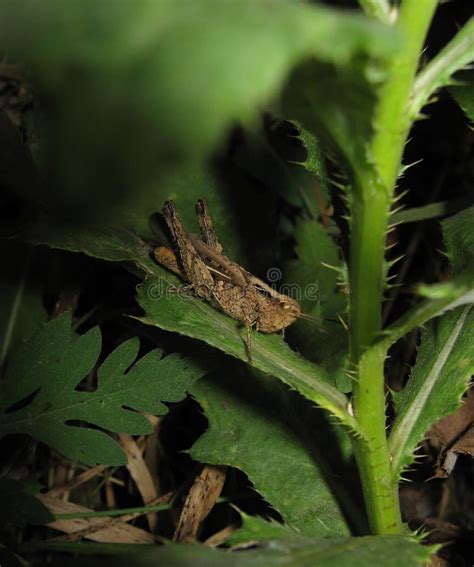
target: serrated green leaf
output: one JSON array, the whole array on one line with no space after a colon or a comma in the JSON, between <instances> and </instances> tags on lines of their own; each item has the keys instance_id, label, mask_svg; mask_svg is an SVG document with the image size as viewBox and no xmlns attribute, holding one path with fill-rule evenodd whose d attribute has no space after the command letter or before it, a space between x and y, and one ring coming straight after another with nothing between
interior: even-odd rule
<instances>
[{"instance_id":1,"label":"serrated green leaf","mask_svg":"<svg viewBox=\"0 0 474 567\"><path fill-rule=\"evenodd\" d=\"M474 205L465 209L457 214L442 221L441 223L446 250L450 263L455 274L462 274L466 269L474 280Z\"/></svg>"},{"instance_id":2,"label":"serrated green leaf","mask_svg":"<svg viewBox=\"0 0 474 567\"><path fill-rule=\"evenodd\" d=\"M345 392L351 391L351 383L346 374L347 354L348 348L347 333L342 324L337 322L337 317L346 311L347 298L338 287L338 271L341 267L341 262L336 244L319 222L298 220L294 235L296 242L295 251L299 259L288 262L286 270L288 281L297 285L301 293L297 298L300 302L304 313L316 317L314 321L301 320L297 322L288 330L288 334L305 357L323 366L339 389Z\"/></svg>"},{"instance_id":3,"label":"serrated green leaf","mask_svg":"<svg viewBox=\"0 0 474 567\"><path fill-rule=\"evenodd\" d=\"M448 257L450 261L454 278L450 281L436 284L419 286L418 291L421 296L428 299L408 311L384 331L384 336L375 347L387 350L395 342L417 327L423 325L431 319L460 306L474 304L474 207L470 207L441 222L442 229Z\"/></svg>"},{"instance_id":4,"label":"serrated green leaf","mask_svg":"<svg viewBox=\"0 0 474 567\"><path fill-rule=\"evenodd\" d=\"M246 332L241 324L204 302L192 296L182 297L182 294L169 291L180 285L179 280L160 268L154 267L153 272L161 276L147 278L138 290L138 302L147 315L139 319L144 323L202 340L232 356L248 362L248 356L246 346ZM324 369L304 359L290 349L279 334L265 334L252 331L252 357L255 368L272 375L296 390L311 401L326 408L351 428L357 429L356 422L347 409L347 398L330 384L330 380Z\"/></svg>"},{"instance_id":5,"label":"serrated green leaf","mask_svg":"<svg viewBox=\"0 0 474 567\"><path fill-rule=\"evenodd\" d=\"M29 486L15 479L6 477L0 478L0 500L3 504L0 508L0 525L4 525L9 524L17 526L23 526L27 524L45 524L53 521L54 517L45 505L31 494Z\"/></svg>"},{"instance_id":6,"label":"serrated green leaf","mask_svg":"<svg viewBox=\"0 0 474 567\"><path fill-rule=\"evenodd\" d=\"M292 529L273 520L267 520L259 516L251 516L239 510L239 513L241 517L242 525L239 529L232 533L225 543L233 546L258 542L264 540L271 540L292 537L297 534Z\"/></svg>"},{"instance_id":7,"label":"serrated green leaf","mask_svg":"<svg viewBox=\"0 0 474 567\"><path fill-rule=\"evenodd\" d=\"M461 398L468 386L471 377L474 372L474 307L465 305L433 321L423 330L416 363L411 376L403 391L396 395L396 416L389 439L394 475L399 476L403 469L414 460L414 453L418 444L431 425L442 417L451 413L459 407Z\"/></svg>"},{"instance_id":8,"label":"serrated green leaf","mask_svg":"<svg viewBox=\"0 0 474 567\"><path fill-rule=\"evenodd\" d=\"M373 134L372 116L377 98L377 89L383 77L383 69L372 62L360 58L353 61L351 65L342 69L332 64L310 61L299 67L293 74L285 92L286 111L289 117L320 138L330 147L336 149L352 171L357 172L361 166L368 167L370 161L367 152L367 144Z\"/></svg>"},{"instance_id":9,"label":"serrated green leaf","mask_svg":"<svg viewBox=\"0 0 474 567\"><path fill-rule=\"evenodd\" d=\"M66 12L60 0L50 0L39 3L24 1L3 3L0 10L0 27L4 50L25 63L42 99L46 101L43 119L42 161L50 175L55 194L48 199L64 202L77 211L109 209L111 203L133 200L182 162L205 159L235 121L251 121L267 101L278 94L291 68L302 59L311 56L338 66L352 67L355 56L363 52L383 56L394 49L393 31L362 16L299 2L283 2L275 0L230 2L211 0L189 3L170 0L101 3L91 0L71 3Z\"/></svg>"},{"instance_id":10,"label":"serrated green leaf","mask_svg":"<svg viewBox=\"0 0 474 567\"><path fill-rule=\"evenodd\" d=\"M463 26L433 59L417 74L411 96L409 113L412 119L416 119L421 109L438 89L448 85L459 84L459 86L451 86L449 90L471 121L474 119L474 103L473 74L468 71L457 74L457 79L453 80L452 75L471 64L474 59L474 18L470 18Z\"/></svg>"},{"instance_id":11,"label":"serrated green leaf","mask_svg":"<svg viewBox=\"0 0 474 567\"><path fill-rule=\"evenodd\" d=\"M258 492L281 514L287 526L304 535L321 535L348 534L349 530L333 492L337 485L333 482L341 475L342 459L340 443L347 442L342 431L336 432L318 411L304 400L270 378L226 369L225 372L218 372L205 378L193 386L191 393L201 405L209 422L209 428L196 442L190 451L192 458L206 463L231 465L245 472ZM354 512L357 507L346 493L345 509Z\"/></svg>"},{"instance_id":12,"label":"serrated green leaf","mask_svg":"<svg viewBox=\"0 0 474 567\"><path fill-rule=\"evenodd\" d=\"M329 182L323 147L315 135L296 122L296 125L299 131L299 138L303 144L307 152L306 160L300 163L305 169L313 174L318 180L321 186L321 188L327 196L329 192Z\"/></svg>"},{"instance_id":13,"label":"serrated green leaf","mask_svg":"<svg viewBox=\"0 0 474 567\"><path fill-rule=\"evenodd\" d=\"M184 545L172 544L137 555L133 559L134 566L145 567L158 564L170 567L231 567L299 567L303 566L332 567L362 567L382 564L387 567L418 567L428 561L437 548L433 546L423 546L412 536L369 536L357 538L322 538L314 539L299 537L284 540L280 539L264 541L261 547L233 552L213 549L202 545Z\"/></svg>"},{"instance_id":14,"label":"serrated green leaf","mask_svg":"<svg viewBox=\"0 0 474 567\"><path fill-rule=\"evenodd\" d=\"M152 351L137 361L139 342L134 339L125 342L112 352L98 369L98 383L95 392L79 391L77 386L95 368L101 349L101 336L98 327L77 338L71 329L70 315L66 314L46 324L31 340L15 351L8 363L2 388L0 407L0 436L13 433L26 433L56 449L68 458L90 464L125 464L126 458L120 447L104 431L74 425L68 422L79 421L112 431L133 434L145 434L151 431L151 424L139 411L161 415L167 411L162 401L177 401L183 398L192 381L203 372L198 367L174 354L161 359L160 350Z\"/></svg>"}]
</instances>

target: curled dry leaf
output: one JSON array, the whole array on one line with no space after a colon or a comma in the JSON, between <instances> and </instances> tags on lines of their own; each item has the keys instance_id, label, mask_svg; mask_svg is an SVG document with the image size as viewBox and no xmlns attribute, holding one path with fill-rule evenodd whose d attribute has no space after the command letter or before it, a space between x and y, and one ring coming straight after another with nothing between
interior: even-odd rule
<instances>
[{"instance_id":1,"label":"curled dry leaf","mask_svg":"<svg viewBox=\"0 0 474 567\"><path fill-rule=\"evenodd\" d=\"M204 520L212 509L218 498L224 485L226 473L226 467L222 466L206 465L201 472L196 478L186 498L180 517L178 524L173 537L173 541L185 542L195 539L200 525Z\"/></svg>"},{"instance_id":2,"label":"curled dry leaf","mask_svg":"<svg viewBox=\"0 0 474 567\"><path fill-rule=\"evenodd\" d=\"M459 454L467 454L474 455L474 397L466 397L459 409L453 413L440 420L433 426L428 435L432 445L439 445L441 449L436 472L434 477L441 478L449 476L453 470Z\"/></svg>"}]
</instances>

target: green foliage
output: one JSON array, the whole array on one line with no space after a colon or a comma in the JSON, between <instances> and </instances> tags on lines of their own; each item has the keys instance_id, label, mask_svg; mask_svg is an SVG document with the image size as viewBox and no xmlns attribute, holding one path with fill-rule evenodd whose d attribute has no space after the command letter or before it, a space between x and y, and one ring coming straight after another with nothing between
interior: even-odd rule
<instances>
[{"instance_id":1,"label":"green foliage","mask_svg":"<svg viewBox=\"0 0 474 567\"><path fill-rule=\"evenodd\" d=\"M469 282L471 286L456 302L448 304L447 309L452 308L457 303L462 305L432 321L423 329L415 367L409 380L403 391L394 396L396 416L389 439L394 473L397 477L413 460L416 447L433 423L456 410L474 372L474 314L472 293L473 277L473 249L474 207L470 207L442 222L442 226L446 247L446 251L454 273L463 282ZM433 299L431 304L441 300Z\"/></svg>"},{"instance_id":2,"label":"green foliage","mask_svg":"<svg viewBox=\"0 0 474 567\"><path fill-rule=\"evenodd\" d=\"M199 461L215 464L227 464L244 471L252 482L255 488L282 516L287 526L304 535L323 536L350 533L336 499L338 461L336 447L344 434L331 425L303 399L272 379L255 372L229 371L229 367L218 371L193 385L191 392L202 407L209 422L209 426L205 434L201 436L191 449L191 456ZM346 508L355 511L354 502L345 500ZM310 435L309 431L318 431L317 441Z\"/></svg>"},{"instance_id":3,"label":"green foliage","mask_svg":"<svg viewBox=\"0 0 474 567\"><path fill-rule=\"evenodd\" d=\"M313 179L317 181L317 186L323 198L325 207L330 204L329 186L330 182L328 175L325 152L324 148L318 138L311 132L303 127L301 124L295 123L298 129L298 137L302 143L307 153L305 160L297 163L314 176ZM313 186L313 194L311 200L315 201L315 191Z\"/></svg>"},{"instance_id":4,"label":"green foliage","mask_svg":"<svg viewBox=\"0 0 474 567\"><path fill-rule=\"evenodd\" d=\"M231 356L218 371L195 384L204 371L197 363L155 350L138 359L139 340L125 341L102 362L98 327L79 337L72 332L68 315L43 325L42 294L29 285L27 266L21 266L4 286L1 362L6 361L0 406L0 435L26 432L71 459L91 463L124 464L123 451L104 430L146 435L151 426L141 412L165 414L164 401L180 401L190 389L208 416L209 429L190 449L194 459L239 467L286 522L286 527L247 518L235 541L256 538L266 544L247 553L233 554L195 546L169 546L137 559L133 564L224 564L413 565L426 561L433 550L408 537L347 538L349 528L366 522L346 515L356 508L338 478L352 455L343 429L322 419L316 404L335 416L351 436L372 531L379 534L402 533L396 483L430 425L457 407L473 370L473 207L442 224L454 277L450 282L418 287L423 300L382 333L380 309L383 300L384 252L393 194L405 144L414 119L438 88L452 84L452 75L466 66L472 56L472 19L433 60L417 72L436 0L402 0L392 14L386 0L359 0L366 13L386 23L311 3L269 0L179 2L171 1L72 2L66 11L60 0L24 1L0 5L0 32L3 52L26 66L40 104L38 167L46 179L40 185L26 154L21 156L27 173L9 188L18 198L41 202L47 213L28 235L30 241L111 261L132 261L147 277L137 292L143 323L197 339ZM294 250L296 257L287 263L287 283L318 287L317 298L303 295L301 303L306 314L333 319L350 311L349 341L343 326L323 322L328 334L300 320L289 330L291 349L281 336L252 332L253 368L247 366L246 333L240 324L199 299L169 290L181 283L150 260L148 217L172 197L188 230L196 226L193 208L196 199L206 197L227 254L253 272L268 265L268 252L275 239L272 225L277 196L286 213L284 261ZM345 299L336 278L347 270L332 239L317 219L322 210L311 190L314 175L325 207L330 197L325 150L342 157L335 170L347 169L351 238ZM406 389L395 397L395 420L387 443L383 364L390 345L413 329L424 324L417 360ZM298 164L287 164L261 134L261 112L270 108L281 119L295 123L308 156ZM224 143L235 124L248 130L241 136L252 141L246 154ZM449 89L472 120L472 83ZM11 492L25 508L34 507L23 487L12 486ZM98 385L94 391L82 389L84 378ZM209 162L220 151L218 166L210 173ZM350 357L353 383L345 375ZM271 191L256 191L260 184L273 187ZM21 521L33 520L27 511Z\"/></svg>"},{"instance_id":5,"label":"green foliage","mask_svg":"<svg viewBox=\"0 0 474 567\"><path fill-rule=\"evenodd\" d=\"M334 379L339 389L346 392L351 390L351 384L345 373L346 359L348 352L348 339L346 331L337 318L345 315L347 301L346 296L338 285L343 267L336 244L319 222L298 220L294 233L297 259L289 262L287 266L287 280L297 285L302 292L300 302L304 313L314 316L314 321L301 320L289 329L289 334L295 341L302 354L311 360L322 365ZM332 341L326 340L329 333Z\"/></svg>"},{"instance_id":6,"label":"green foliage","mask_svg":"<svg viewBox=\"0 0 474 567\"><path fill-rule=\"evenodd\" d=\"M473 77L472 72L468 71L457 72L469 66L474 59L474 18L471 18L458 32L452 39L421 71L416 78L413 88L410 104L411 117L415 118L423 106L440 87L449 86L449 90L471 121L474 116L474 102L472 82ZM456 72L456 79L452 78Z\"/></svg>"},{"instance_id":7,"label":"green foliage","mask_svg":"<svg viewBox=\"0 0 474 567\"><path fill-rule=\"evenodd\" d=\"M450 87L449 91L462 109L466 115L470 122L474 122L474 71L467 71L469 72L462 73L459 78L459 84Z\"/></svg>"},{"instance_id":8,"label":"green foliage","mask_svg":"<svg viewBox=\"0 0 474 567\"><path fill-rule=\"evenodd\" d=\"M302 565L316 565L320 567L360 567L370 565L382 564L388 567L418 567L429 559L434 548L420 546L416 539L408 536L380 536L373 537L347 538L349 537L312 539L301 537L296 537L285 539L271 539L264 542L264 546L243 552L235 553L211 549L205 546L193 545L186 546L171 544L162 548L134 558L134 564L138 567L154 565L158 562L170 567L179 566L208 567L229 566L236 567L279 566L296 567Z\"/></svg>"},{"instance_id":9,"label":"green foliage","mask_svg":"<svg viewBox=\"0 0 474 567\"><path fill-rule=\"evenodd\" d=\"M97 369L97 389L93 392L78 390L79 383L95 369L101 348L101 335L97 326L78 338L71 330L70 316L66 314L49 323L28 342L23 344L14 352L9 360L2 386L0 426L0 436L13 433L26 433L56 449L68 458L92 465L100 463L117 465L126 463L125 455L115 441L101 430L69 424L77 420L111 431L133 434L145 434L151 431L151 424L140 412L163 414L168 410L161 401L178 401L184 397L188 388L202 371L196 365L175 355L162 358L159 350L152 351L135 362L139 347L138 339L127 340L114 350Z\"/></svg>"},{"instance_id":10,"label":"green foliage","mask_svg":"<svg viewBox=\"0 0 474 567\"><path fill-rule=\"evenodd\" d=\"M414 453L423 436L436 421L452 412L459 407L461 398L468 386L471 377L474 372L474 308L470 305L458 308L431 322L422 332L416 363L408 383L403 390L394 396L396 416L389 439L394 474L398 477L401 473L414 459Z\"/></svg>"},{"instance_id":11,"label":"green foliage","mask_svg":"<svg viewBox=\"0 0 474 567\"><path fill-rule=\"evenodd\" d=\"M359 57L349 66L341 68L329 63L322 64L312 61L301 66L293 73L285 94L286 110L289 116L312 133L320 133L326 143L337 150L349 167L349 171L356 172L369 165L367 142L372 137L373 131L372 122L374 109L377 98L377 89L383 77L383 67ZM319 85L316 90L313 85Z\"/></svg>"},{"instance_id":12,"label":"green foliage","mask_svg":"<svg viewBox=\"0 0 474 567\"><path fill-rule=\"evenodd\" d=\"M278 94L292 66L310 56L326 64L351 67L355 57L362 53L386 56L394 47L390 30L365 18L317 6L276 0L229 2L209 0L194 3L144 0L134 2L100 3L93 0L72 3L66 12L60 0L50 0L37 4L25 0L19 3L3 3L0 12L0 30L4 45L10 53L27 64L42 99L49 103L42 121L42 162L52 174L55 193L48 200L63 202L70 210L83 211L94 203L94 211L98 214L121 202L133 207L133 202L153 184L185 162L198 162L206 158L233 123L251 121L266 102Z\"/></svg>"},{"instance_id":13,"label":"green foliage","mask_svg":"<svg viewBox=\"0 0 474 567\"><path fill-rule=\"evenodd\" d=\"M242 524L240 528L231 534L226 543L233 546L255 541L273 540L281 538L290 538L295 536L297 532L275 521L265 519L259 516L251 516L239 510L241 518Z\"/></svg>"},{"instance_id":14,"label":"green foliage","mask_svg":"<svg viewBox=\"0 0 474 567\"><path fill-rule=\"evenodd\" d=\"M138 291L138 302L147 314L139 320L149 325L154 325L164 329L202 340L241 360L248 361L246 346L246 332L242 325L203 301L191 296L187 297L169 291L169 287L179 285L179 281L160 269L154 269L161 277L148 277ZM332 385L329 377L324 369L306 360L290 349L279 334L266 335L252 330L252 352L253 366L263 372L271 374L300 393L311 401L326 408L352 429L356 424L346 408L346 398Z\"/></svg>"},{"instance_id":15,"label":"green foliage","mask_svg":"<svg viewBox=\"0 0 474 567\"><path fill-rule=\"evenodd\" d=\"M462 274L466 272L474 282L474 205L441 222L448 257L454 273L458 275Z\"/></svg>"},{"instance_id":16,"label":"green foliage","mask_svg":"<svg viewBox=\"0 0 474 567\"><path fill-rule=\"evenodd\" d=\"M43 244L55 248L72 252L82 252L92 257L110 261L138 260L149 253L149 247L139 238L134 234L126 229L109 227L70 227L55 225L46 221L35 226L34 230L27 237L36 244Z\"/></svg>"}]
</instances>

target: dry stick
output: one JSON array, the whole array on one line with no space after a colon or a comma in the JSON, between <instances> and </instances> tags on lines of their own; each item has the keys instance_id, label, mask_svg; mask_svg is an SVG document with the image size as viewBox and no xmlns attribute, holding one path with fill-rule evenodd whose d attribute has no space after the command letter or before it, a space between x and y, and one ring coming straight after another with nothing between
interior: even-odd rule
<instances>
[{"instance_id":1,"label":"dry stick","mask_svg":"<svg viewBox=\"0 0 474 567\"><path fill-rule=\"evenodd\" d=\"M108 467L104 465L100 465L89 469L83 472L76 476L67 483L51 488L47 493L49 496L56 497L65 492L70 491L75 488L97 476L103 472Z\"/></svg>"}]
</instances>

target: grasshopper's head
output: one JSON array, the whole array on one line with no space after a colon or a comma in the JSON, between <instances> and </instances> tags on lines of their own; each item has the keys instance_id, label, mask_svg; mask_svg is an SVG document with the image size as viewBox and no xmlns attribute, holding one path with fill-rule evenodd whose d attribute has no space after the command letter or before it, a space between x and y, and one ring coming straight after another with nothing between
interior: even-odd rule
<instances>
[{"instance_id":1,"label":"grasshopper's head","mask_svg":"<svg viewBox=\"0 0 474 567\"><path fill-rule=\"evenodd\" d=\"M263 332L272 333L280 331L295 322L301 316L301 308L298 302L289 297L281 295L280 297L275 298L273 297L268 299L266 303L266 307L261 313L258 320L258 329Z\"/></svg>"}]
</instances>

